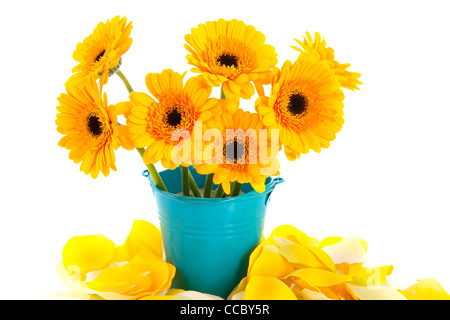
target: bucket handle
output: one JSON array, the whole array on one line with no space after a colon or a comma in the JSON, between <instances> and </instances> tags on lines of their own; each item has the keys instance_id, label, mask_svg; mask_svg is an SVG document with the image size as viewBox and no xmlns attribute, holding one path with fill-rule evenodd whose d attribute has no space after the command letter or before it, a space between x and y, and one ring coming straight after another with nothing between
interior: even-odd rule
<instances>
[{"instance_id":1,"label":"bucket handle","mask_svg":"<svg viewBox=\"0 0 450 320\"><path fill-rule=\"evenodd\" d=\"M142 177L143 176L146 178L150 177L148 176L150 175L148 170L144 170L142 173ZM155 190L152 188L153 195L155 194Z\"/></svg>"},{"instance_id":2,"label":"bucket handle","mask_svg":"<svg viewBox=\"0 0 450 320\"><path fill-rule=\"evenodd\" d=\"M284 178L278 177L273 180L275 184L276 185L277 185L284 182L286 180L282 179Z\"/></svg>"},{"instance_id":3,"label":"bucket handle","mask_svg":"<svg viewBox=\"0 0 450 320\"><path fill-rule=\"evenodd\" d=\"M281 183L284 182L284 179L280 177L278 177L273 180L273 181L275 184L276 185ZM267 194L265 204L267 206L270 200L271 196L271 195L273 191L271 191Z\"/></svg>"}]
</instances>

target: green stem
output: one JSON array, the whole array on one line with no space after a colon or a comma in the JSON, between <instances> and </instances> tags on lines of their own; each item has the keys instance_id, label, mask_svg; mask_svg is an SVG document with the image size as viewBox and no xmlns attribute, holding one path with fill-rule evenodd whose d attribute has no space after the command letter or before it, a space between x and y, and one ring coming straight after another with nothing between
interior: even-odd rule
<instances>
[{"instance_id":1,"label":"green stem","mask_svg":"<svg viewBox=\"0 0 450 320\"><path fill-rule=\"evenodd\" d=\"M222 198L223 194L223 189L222 184L219 184L219 185L216 191L215 198Z\"/></svg>"},{"instance_id":2,"label":"green stem","mask_svg":"<svg viewBox=\"0 0 450 320\"><path fill-rule=\"evenodd\" d=\"M167 188L166 188L164 183L154 165L152 164L146 164L146 165L151 176L155 184L159 189L163 191L167 191ZM143 148L136 148L142 158L145 151L145 149Z\"/></svg>"},{"instance_id":3,"label":"green stem","mask_svg":"<svg viewBox=\"0 0 450 320\"><path fill-rule=\"evenodd\" d=\"M124 83L129 93L133 92L133 88L131 86L129 82L122 72L119 69L116 73L121 79Z\"/></svg>"},{"instance_id":4,"label":"green stem","mask_svg":"<svg viewBox=\"0 0 450 320\"><path fill-rule=\"evenodd\" d=\"M207 175L204 189L204 193L203 197L205 198L209 198L211 197L211 193L213 182L214 173L212 173Z\"/></svg>"},{"instance_id":5,"label":"green stem","mask_svg":"<svg viewBox=\"0 0 450 320\"><path fill-rule=\"evenodd\" d=\"M163 191L167 191L167 189L164 184L158 172L153 164L146 164L146 165L151 176L155 184L159 189ZM122 72L119 69L116 73L121 79L124 83L129 93L133 92L133 90L129 82ZM142 158L145 151L145 149L144 148L136 148Z\"/></svg>"},{"instance_id":6,"label":"green stem","mask_svg":"<svg viewBox=\"0 0 450 320\"><path fill-rule=\"evenodd\" d=\"M226 99L226 97L223 90L223 83L221 86L221 99Z\"/></svg>"},{"instance_id":7,"label":"green stem","mask_svg":"<svg viewBox=\"0 0 450 320\"><path fill-rule=\"evenodd\" d=\"M199 197L200 198L202 197L197 185L191 174L188 169L189 177L189 185L195 197Z\"/></svg>"},{"instance_id":8,"label":"green stem","mask_svg":"<svg viewBox=\"0 0 450 320\"><path fill-rule=\"evenodd\" d=\"M216 191L215 198L222 198L224 193L223 190L222 184L219 184L217 189ZM226 99L223 88L223 84L221 85L220 98L222 99ZM206 186L205 187L206 189Z\"/></svg>"},{"instance_id":9,"label":"green stem","mask_svg":"<svg viewBox=\"0 0 450 320\"><path fill-rule=\"evenodd\" d=\"M188 168L180 165L179 167L180 167L182 175L182 185L183 195L185 196L189 196L189 173Z\"/></svg>"},{"instance_id":10,"label":"green stem","mask_svg":"<svg viewBox=\"0 0 450 320\"><path fill-rule=\"evenodd\" d=\"M242 185L242 184L236 181L233 184L231 192L230 197L235 197L239 195Z\"/></svg>"}]
</instances>

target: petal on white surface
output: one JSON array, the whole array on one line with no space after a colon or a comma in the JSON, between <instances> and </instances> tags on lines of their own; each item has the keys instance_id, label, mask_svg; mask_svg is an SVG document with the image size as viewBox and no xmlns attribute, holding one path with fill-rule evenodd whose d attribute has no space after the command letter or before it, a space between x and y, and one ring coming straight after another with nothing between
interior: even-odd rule
<instances>
[{"instance_id":1,"label":"petal on white surface","mask_svg":"<svg viewBox=\"0 0 450 320\"><path fill-rule=\"evenodd\" d=\"M193 300L223 300L223 298L213 295L202 293L195 291L185 291L175 295L176 296L185 298Z\"/></svg>"},{"instance_id":2,"label":"petal on white surface","mask_svg":"<svg viewBox=\"0 0 450 320\"><path fill-rule=\"evenodd\" d=\"M348 284L347 285L352 291L356 297L362 300L406 300L406 298L394 288L382 286L376 287L365 287Z\"/></svg>"},{"instance_id":3,"label":"petal on white surface","mask_svg":"<svg viewBox=\"0 0 450 320\"><path fill-rule=\"evenodd\" d=\"M322 293L314 291L308 289L304 289L299 292L299 297L304 299L307 300L333 300L329 298Z\"/></svg>"},{"instance_id":4,"label":"petal on white surface","mask_svg":"<svg viewBox=\"0 0 450 320\"><path fill-rule=\"evenodd\" d=\"M335 264L346 262L350 264L354 263L358 263L365 262L367 258L367 253L362 246L359 238L343 238L340 242L327 246L326 246L321 249L328 254Z\"/></svg>"},{"instance_id":5,"label":"petal on white surface","mask_svg":"<svg viewBox=\"0 0 450 320\"><path fill-rule=\"evenodd\" d=\"M245 292L246 291L242 291L242 292L237 293L234 295L233 296L231 299L232 300L244 300Z\"/></svg>"}]
</instances>

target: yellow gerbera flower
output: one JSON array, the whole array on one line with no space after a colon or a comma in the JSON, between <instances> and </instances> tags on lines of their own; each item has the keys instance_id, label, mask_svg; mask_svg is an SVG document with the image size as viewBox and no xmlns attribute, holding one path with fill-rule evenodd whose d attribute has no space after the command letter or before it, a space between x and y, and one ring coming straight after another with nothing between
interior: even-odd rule
<instances>
[{"instance_id":1,"label":"yellow gerbera flower","mask_svg":"<svg viewBox=\"0 0 450 320\"><path fill-rule=\"evenodd\" d=\"M210 124L214 124L216 116L221 115L221 107L216 98L209 98L212 89L201 76L188 79L183 87L183 76L167 68L161 74L151 73L146 76L146 84L148 89L157 101L145 93L135 92L130 93L130 109L126 116L131 139L137 148L146 148L143 159L146 164L161 162L165 168L173 169L178 165L188 166L192 163L190 154L184 154L182 150L192 150L191 139L196 121L203 121L201 130L205 130Z\"/></svg>"},{"instance_id":2,"label":"yellow gerbera flower","mask_svg":"<svg viewBox=\"0 0 450 320\"><path fill-rule=\"evenodd\" d=\"M108 176L111 169L116 171L114 150L117 150L119 146L119 129L117 125L117 116L112 107L108 107L106 93L101 97L95 80L91 77L84 82L75 84L69 84L66 88L68 94L62 93L58 99L59 102L57 118L55 122L57 126L57 131L65 136L59 140L59 146L70 149L69 158L76 163L82 162L80 168L85 174L89 174L94 178L98 177L100 170L104 176Z\"/></svg>"},{"instance_id":3,"label":"yellow gerbera flower","mask_svg":"<svg viewBox=\"0 0 450 320\"><path fill-rule=\"evenodd\" d=\"M210 86L216 87L222 84L224 93L227 99L227 110L233 114L237 109L239 104L239 98L249 99L254 93L254 88L250 81L254 83L260 95L263 94L262 84L268 84L270 80L270 70L277 64L277 55L273 47L265 43L265 36L253 27L235 19L229 21L221 20L199 24L197 28L192 28L191 33L185 36L186 43L185 48L191 53L186 56L188 63L195 66L192 71L202 74Z\"/></svg>"},{"instance_id":4,"label":"yellow gerbera flower","mask_svg":"<svg viewBox=\"0 0 450 320\"><path fill-rule=\"evenodd\" d=\"M285 62L281 70L275 68L272 77L272 87L270 97L261 97L256 100L256 109L262 116L265 125L272 129L279 129L280 142L284 147L287 158L292 161L300 157L300 153L307 154L311 148L318 153L323 148L329 147L330 141L335 140L335 135L341 128L344 122L343 115L343 102L344 96L337 78L333 72L326 63L319 61L311 55L300 56L294 64L289 61Z\"/></svg>"},{"instance_id":5,"label":"yellow gerbera flower","mask_svg":"<svg viewBox=\"0 0 450 320\"><path fill-rule=\"evenodd\" d=\"M358 85L363 84L358 79L362 75L355 72L351 72L346 69L351 66L349 63L341 64L335 60L334 50L330 47L326 47L326 42L323 40L318 32L316 31L314 41L309 33L310 32L306 32L306 37L303 38L303 42L299 40L294 39L302 48L291 46L296 50L301 52L301 54L314 54L318 56L320 61L325 61L329 66L335 73L341 85L341 87L352 90L359 90Z\"/></svg>"},{"instance_id":6,"label":"yellow gerbera flower","mask_svg":"<svg viewBox=\"0 0 450 320\"><path fill-rule=\"evenodd\" d=\"M127 24L127 19L117 16L106 22L100 22L94 30L92 34L85 38L82 43L78 43L76 49L73 54L73 59L80 63L72 69L73 74L67 82L77 82L81 81L87 76L92 75L98 79L102 75L102 84L107 82L108 76L114 74L120 66L121 62L121 57L130 47L133 40L129 37L131 32L132 27L131 22Z\"/></svg>"},{"instance_id":7,"label":"yellow gerbera flower","mask_svg":"<svg viewBox=\"0 0 450 320\"><path fill-rule=\"evenodd\" d=\"M221 122L217 124L217 129L221 131L222 136L215 139L214 141L204 148L203 161L199 164L193 164L199 174L209 174L214 173L213 183L221 185L226 194L230 194L230 182L246 183L250 183L257 192L263 192L265 189L265 179L270 175L278 175L279 163L275 157L278 149L273 153L271 146L270 134L267 135L267 143L262 145L260 139L260 130L265 128L258 114L238 109L235 114L223 113L221 118Z\"/></svg>"}]
</instances>

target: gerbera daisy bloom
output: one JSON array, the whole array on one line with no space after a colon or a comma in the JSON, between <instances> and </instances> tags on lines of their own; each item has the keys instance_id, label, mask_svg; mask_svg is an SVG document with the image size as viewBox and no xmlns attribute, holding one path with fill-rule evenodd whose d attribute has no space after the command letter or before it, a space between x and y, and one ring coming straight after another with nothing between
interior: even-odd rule
<instances>
[{"instance_id":1,"label":"gerbera daisy bloom","mask_svg":"<svg viewBox=\"0 0 450 320\"><path fill-rule=\"evenodd\" d=\"M198 28L192 28L191 33L185 36L186 43L185 48L191 53L186 56L188 63L196 67L192 71L203 75L210 86L216 87L222 84L224 93L227 99L226 103L228 112L234 113L238 109L240 97L250 99L255 90L250 81L254 83L260 95L264 95L262 85L270 83L270 70L277 64L277 55L273 46L264 43L266 37L252 26L236 20L226 21L220 18L220 20L198 25Z\"/></svg>"},{"instance_id":2,"label":"gerbera daisy bloom","mask_svg":"<svg viewBox=\"0 0 450 320\"><path fill-rule=\"evenodd\" d=\"M187 80L183 87L183 76L167 68L160 73L149 73L146 77L146 84L149 91L156 100L145 93L135 92L130 93L130 103L131 107L126 117L131 139L137 148L146 148L143 159L146 164L154 164L160 161L165 168L173 169L178 165L189 166L192 162L192 154L185 154L181 151L187 148L192 151L190 137L193 133L195 121L203 121L202 130L206 130L208 126L214 124L216 116L221 115L221 106L217 98L209 98L212 89L201 76L194 77Z\"/></svg>"},{"instance_id":3,"label":"gerbera daisy bloom","mask_svg":"<svg viewBox=\"0 0 450 320\"><path fill-rule=\"evenodd\" d=\"M335 73L340 83L342 88L353 90L359 90L358 85L363 84L358 79L362 75L355 72L351 72L347 70L350 65L349 63L341 64L335 60L334 50L330 47L326 47L326 42L323 40L318 32L316 31L314 41L309 33L310 32L306 32L306 37L303 38L303 42L299 40L294 39L302 48L291 46L296 50L301 52L300 56L303 54L312 54L317 55L320 61L326 61L329 66Z\"/></svg>"},{"instance_id":4,"label":"gerbera daisy bloom","mask_svg":"<svg viewBox=\"0 0 450 320\"><path fill-rule=\"evenodd\" d=\"M111 169L116 171L114 150L117 150L119 146L119 129L117 125L117 116L112 107L108 107L106 93L101 98L98 87L93 77L88 79L84 82L66 85L67 94L63 92L58 99L59 102L57 118L55 122L57 126L57 131L64 135L60 140L58 145L70 150L69 158L76 163L81 162L80 170L86 174L90 174L94 178L98 177L100 170L104 176L108 176Z\"/></svg>"},{"instance_id":5,"label":"gerbera daisy bloom","mask_svg":"<svg viewBox=\"0 0 450 320\"><path fill-rule=\"evenodd\" d=\"M265 189L265 180L270 175L278 175L279 163L275 157L278 152L278 147L272 155L270 134L264 137L268 140L262 144L260 130L266 128L258 114L239 109L234 114L226 113L222 113L221 122L217 123L217 128L222 134L221 139L217 138L205 148L203 156L204 160L201 164L193 164L199 174L210 174L214 173L213 182L222 186L223 190L226 194L230 194L231 189L230 183L235 181L241 184L248 183L258 192L263 192Z\"/></svg>"},{"instance_id":6,"label":"gerbera daisy bloom","mask_svg":"<svg viewBox=\"0 0 450 320\"><path fill-rule=\"evenodd\" d=\"M113 74L119 69L121 62L121 57L130 47L133 40L129 37L131 32L132 26L131 22L127 24L127 19L117 16L106 22L100 22L94 30L92 34L85 38L82 43L78 43L76 49L73 53L73 59L80 63L72 69L73 75L69 78L68 82L77 82L81 81L87 76L93 75L97 79L101 77L102 84L106 83L109 76Z\"/></svg>"},{"instance_id":7,"label":"gerbera daisy bloom","mask_svg":"<svg viewBox=\"0 0 450 320\"><path fill-rule=\"evenodd\" d=\"M343 115L343 102L344 96L336 76L326 63L317 60L312 56L308 55L299 58L293 65L290 61L286 61L280 70L275 68L272 78L271 97L259 97L255 103L255 107L262 117L265 125L272 129L279 129L279 136L287 158L292 161L300 157L300 153L307 154L311 148L318 153L323 148L329 147L330 141L335 140L335 135L341 128L344 122Z\"/></svg>"}]
</instances>

